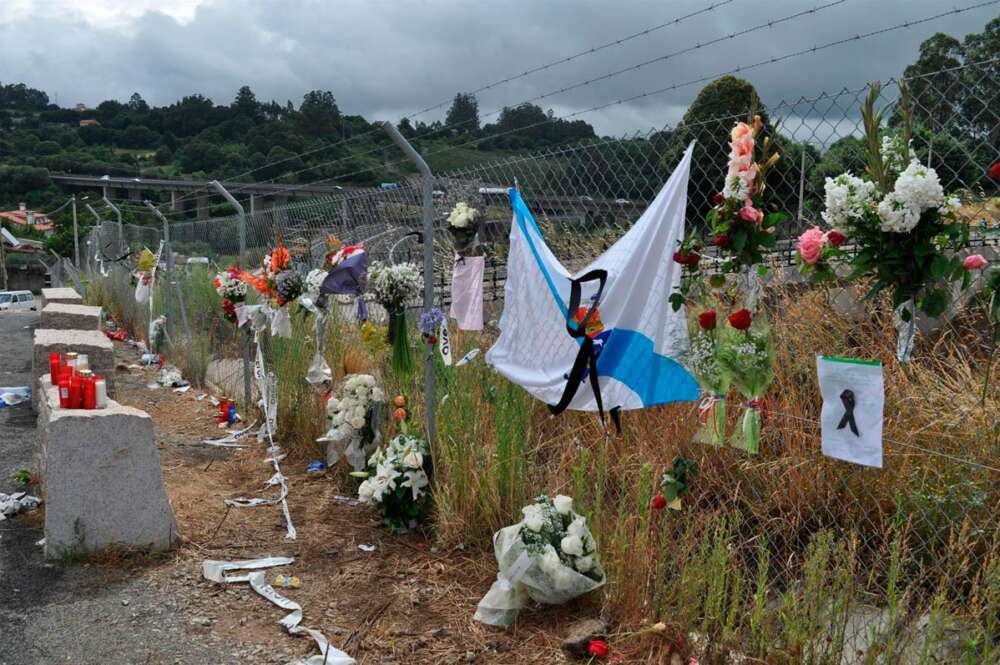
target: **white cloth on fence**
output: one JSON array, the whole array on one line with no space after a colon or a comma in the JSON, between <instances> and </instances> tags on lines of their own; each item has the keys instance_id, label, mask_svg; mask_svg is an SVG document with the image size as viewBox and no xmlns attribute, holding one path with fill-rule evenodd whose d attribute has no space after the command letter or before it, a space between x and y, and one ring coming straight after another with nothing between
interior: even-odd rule
<instances>
[{"instance_id":1,"label":"white cloth on fence","mask_svg":"<svg viewBox=\"0 0 1000 665\"><path fill-rule=\"evenodd\" d=\"M485 265L485 256L463 257L456 255L453 269L452 284L452 299L450 311L450 317L456 319L459 329L471 331L481 331L483 327L483 284Z\"/></svg>"},{"instance_id":2,"label":"white cloth on fence","mask_svg":"<svg viewBox=\"0 0 1000 665\"><path fill-rule=\"evenodd\" d=\"M604 330L594 338L600 389L605 408L637 409L668 402L699 399L698 384L679 362L687 347L687 326L683 307L675 313L667 299L679 284L682 272L672 256L683 236L688 184L693 148L692 144L658 195L632 228L603 254L573 276L567 271L547 246L527 206L516 190L509 190L513 211L503 313L500 321L501 335L485 357L500 373L546 403L557 404L566 387L569 372L577 356L580 343L567 332L568 304L572 280L594 270L606 270L607 282L598 306ZM567 408L594 412L599 406L587 381L582 384ZM590 306L598 286L583 282L581 305Z\"/></svg>"}]
</instances>

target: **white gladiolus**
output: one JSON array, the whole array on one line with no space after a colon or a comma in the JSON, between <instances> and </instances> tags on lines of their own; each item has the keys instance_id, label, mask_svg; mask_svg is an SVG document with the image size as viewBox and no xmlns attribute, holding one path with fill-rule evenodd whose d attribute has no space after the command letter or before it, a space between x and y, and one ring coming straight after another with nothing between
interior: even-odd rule
<instances>
[{"instance_id":1,"label":"white gladiolus","mask_svg":"<svg viewBox=\"0 0 1000 665\"><path fill-rule=\"evenodd\" d=\"M567 515L572 511L573 501L572 497L564 495L558 495L553 499L553 503L557 512L562 515Z\"/></svg>"},{"instance_id":2,"label":"white gladiolus","mask_svg":"<svg viewBox=\"0 0 1000 665\"><path fill-rule=\"evenodd\" d=\"M856 221L861 219L865 211L873 202L876 192L875 184L849 174L845 173L833 178L827 178L825 182L825 209L822 213L823 218L832 228L850 228Z\"/></svg>"}]
</instances>

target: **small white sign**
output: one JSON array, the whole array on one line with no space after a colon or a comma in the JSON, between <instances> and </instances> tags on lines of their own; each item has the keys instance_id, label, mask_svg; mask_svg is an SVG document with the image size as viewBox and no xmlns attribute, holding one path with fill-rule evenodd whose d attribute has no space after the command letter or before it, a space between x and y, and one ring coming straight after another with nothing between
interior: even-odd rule
<instances>
[{"instance_id":1,"label":"small white sign","mask_svg":"<svg viewBox=\"0 0 1000 665\"><path fill-rule=\"evenodd\" d=\"M447 316L441 321L438 337L439 348L442 359L445 366L452 366L452 352L448 327Z\"/></svg>"},{"instance_id":2,"label":"small white sign","mask_svg":"<svg viewBox=\"0 0 1000 665\"><path fill-rule=\"evenodd\" d=\"M857 464L879 468L883 467L883 447L882 442L884 395L883 370L880 362L824 356L817 356L818 379L823 400L821 417L822 451L827 456Z\"/></svg>"}]
</instances>

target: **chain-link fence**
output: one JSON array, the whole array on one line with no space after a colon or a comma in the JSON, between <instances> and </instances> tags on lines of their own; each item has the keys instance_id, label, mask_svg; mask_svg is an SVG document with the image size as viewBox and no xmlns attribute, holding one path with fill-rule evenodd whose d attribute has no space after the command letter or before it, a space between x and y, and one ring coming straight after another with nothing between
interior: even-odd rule
<instances>
[{"instance_id":1,"label":"chain-link fence","mask_svg":"<svg viewBox=\"0 0 1000 665\"><path fill-rule=\"evenodd\" d=\"M981 401L954 387L955 375L942 379L939 392L919 372L893 371L886 378L910 387L888 387L885 472L831 462L817 451L818 415L812 359L817 352L846 351L877 356L879 350L860 347L859 339L876 339L890 327L871 306L861 305L861 318L839 326L838 349L802 347L812 331L784 321L776 323L776 333L792 336L778 352L780 387L796 396L776 395L766 427L770 432L759 460L748 461L737 451L679 444L674 448L697 459L711 485L698 485L689 501L707 531L715 518L731 520L726 556L757 563L765 550L771 563L765 586L780 594L802 577L818 533L851 534L856 573L868 600L879 608L899 600L886 597L889 587L909 589L908 610L921 616L931 597L943 592L955 608L981 598L987 575L997 575L999 533L995 516L1000 504L996 418L982 415L1000 404L995 388L984 388ZM454 249L444 221L453 204L464 200L486 216L480 236L486 260L484 290L489 324L481 344L490 344L503 303L511 216L507 189L516 185L535 217L549 246L567 269L577 271L614 244L646 208L692 141L696 142L688 195L688 227L699 228L724 175L730 127L756 109L735 114L683 122L676 126L617 139L602 139L503 158L461 171L435 175L435 269L436 303L443 308L449 303ZM757 109L783 157L767 178L769 208L791 213L769 262L781 268L771 286L785 293L779 307L783 316L798 316L803 303L830 302L844 294L804 288L793 269L794 238L821 219L824 179L848 170L860 175L865 163L860 110L867 87L826 93ZM912 146L919 160L937 170L946 192L961 197L961 219L972 227L973 244L996 256L1000 192L987 173L1000 156L1000 102L996 60L912 78L909 83L916 123ZM246 214L246 267L258 267L265 253L282 241L301 266L321 266L329 234L347 243L363 243L375 260L419 263L422 254L420 181L411 177L389 187L354 190ZM213 273L239 261L239 216L225 218L169 224L170 242L179 262L155 301L156 312L166 312L175 358L199 381L206 380L237 396L245 368L239 331L225 320L210 284ZM86 267L92 279L103 272L119 282L115 298L128 297L124 271L109 270L145 245L154 250L162 237L161 228L126 226L124 252L117 254L117 226L106 224L92 231L86 246ZM981 335L954 325L940 336L942 349L956 339L971 356L993 353ZM630 428L655 437L661 416L639 415ZM899 89L893 82L883 88L883 103L893 104ZM932 364L942 373L955 368L943 360ZM670 410L670 418L690 418L692 413ZM961 313L961 322L975 321L971 314ZM899 114L888 113L891 128Z\"/></svg>"}]
</instances>

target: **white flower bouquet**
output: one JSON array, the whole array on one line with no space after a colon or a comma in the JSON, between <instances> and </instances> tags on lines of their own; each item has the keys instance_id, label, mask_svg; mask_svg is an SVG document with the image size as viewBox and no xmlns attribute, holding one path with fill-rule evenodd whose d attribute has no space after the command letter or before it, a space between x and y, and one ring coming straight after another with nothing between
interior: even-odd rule
<instances>
[{"instance_id":1,"label":"white flower bouquet","mask_svg":"<svg viewBox=\"0 0 1000 665\"><path fill-rule=\"evenodd\" d=\"M392 367L398 376L409 375L413 368L413 363L407 333L405 315L406 304L420 293L424 285L419 267L413 263L403 263L391 265L376 261L370 265L368 282L375 298L389 313L389 323L388 332L393 351L392 358Z\"/></svg>"},{"instance_id":2,"label":"white flower bouquet","mask_svg":"<svg viewBox=\"0 0 1000 665\"><path fill-rule=\"evenodd\" d=\"M463 201L457 203L448 216L449 230L453 238L456 254L464 255L474 248L478 232L479 211Z\"/></svg>"},{"instance_id":3,"label":"white flower bouquet","mask_svg":"<svg viewBox=\"0 0 1000 665\"><path fill-rule=\"evenodd\" d=\"M352 475L367 477L359 486L358 495L362 502L376 505L387 525L394 529L413 529L427 516L430 506L430 494L427 489L430 483L430 452L426 442L415 436L403 434L396 437L384 448L378 449L370 458L368 464L375 471L364 474L358 473Z\"/></svg>"},{"instance_id":4,"label":"white flower bouquet","mask_svg":"<svg viewBox=\"0 0 1000 665\"><path fill-rule=\"evenodd\" d=\"M327 401L326 413L328 431L316 441L327 443L327 465L332 468L343 456L356 471L364 470L367 459L379 441L378 423L385 400L385 394L372 375L356 374L346 377L340 398L332 396Z\"/></svg>"},{"instance_id":5,"label":"white flower bouquet","mask_svg":"<svg viewBox=\"0 0 1000 665\"><path fill-rule=\"evenodd\" d=\"M494 547L499 569L497 580L479 603L474 618L484 624L509 627L529 599L546 604L561 604L602 586L606 578L597 557L596 544L584 518L573 511L571 497L560 495L552 499L542 494L534 503L523 508L523 521L498 531L494 536Z\"/></svg>"}]
</instances>

